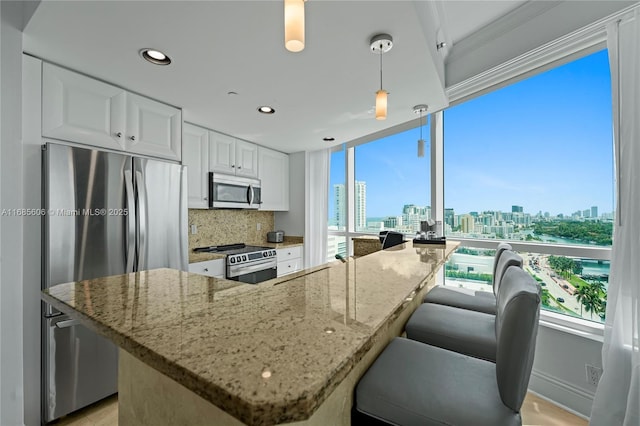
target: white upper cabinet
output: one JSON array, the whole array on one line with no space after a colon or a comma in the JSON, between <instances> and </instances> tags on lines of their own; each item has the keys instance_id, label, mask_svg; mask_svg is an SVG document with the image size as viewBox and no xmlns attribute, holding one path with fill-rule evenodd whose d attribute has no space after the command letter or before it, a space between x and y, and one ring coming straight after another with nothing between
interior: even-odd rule
<instances>
[{"instance_id":1,"label":"white upper cabinet","mask_svg":"<svg viewBox=\"0 0 640 426\"><path fill-rule=\"evenodd\" d=\"M208 208L208 180L209 158L209 130L185 122L183 126L182 147L182 164L187 166L188 180L188 208Z\"/></svg>"},{"instance_id":2,"label":"white upper cabinet","mask_svg":"<svg viewBox=\"0 0 640 426\"><path fill-rule=\"evenodd\" d=\"M181 157L181 110L128 92L122 89L47 63L43 63L42 105L43 119L43 136L111 149L179 161Z\"/></svg>"},{"instance_id":3,"label":"white upper cabinet","mask_svg":"<svg viewBox=\"0 0 640 426\"><path fill-rule=\"evenodd\" d=\"M124 133L126 92L122 89L94 80L82 75L45 63L43 67L42 98L42 123L44 136L83 143L122 151L125 147L125 138Z\"/></svg>"},{"instance_id":4,"label":"white upper cabinet","mask_svg":"<svg viewBox=\"0 0 640 426\"><path fill-rule=\"evenodd\" d=\"M235 143L236 139L230 136L215 132L210 131L209 170L213 172L218 172L230 174L235 174Z\"/></svg>"},{"instance_id":5,"label":"white upper cabinet","mask_svg":"<svg viewBox=\"0 0 640 426\"><path fill-rule=\"evenodd\" d=\"M180 148L182 116L179 109L169 106L135 94L127 93L127 119L125 149L131 153L147 155L169 159L180 160L181 156Z\"/></svg>"},{"instance_id":6,"label":"white upper cabinet","mask_svg":"<svg viewBox=\"0 0 640 426\"><path fill-rule=\"evenodd\" d=\"M239 175L251 177L258 177L258 149L257 145L241 140L236 140L236 159L235 164L236 174Z\"/></svg>"},{"instance_id":7,"label":"white upper cabinet","mask_svg":"<svg viewBox=\"0 0 640 426\"><path fill-rule=\"evenodd\" d=\"M211 130L210 135L210 152L209 167L210 171L253 177L258 177L258 164L257 145L225 135Z\"/></svg>"},{"instance_id":8,"label":"white upper cabinet","mask_svg":"<svg viewBox=\"0 0 640 426\"><path fill-rule=\"evenodd\" d=\"M261 181L261 197L262 203L259 210L276 211L289 211L289 156L283 153L262 147L258 147L259 167L259 177Z\"/></svg>"}]
</instances>

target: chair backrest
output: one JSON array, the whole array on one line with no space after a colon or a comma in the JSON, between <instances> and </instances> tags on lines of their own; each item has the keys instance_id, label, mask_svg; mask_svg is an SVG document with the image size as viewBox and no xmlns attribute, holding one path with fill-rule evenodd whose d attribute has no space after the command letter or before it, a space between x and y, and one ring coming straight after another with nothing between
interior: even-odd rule
<instances>
[{"instance_id":1,"label":"chair backrest","mask_svg":"<svg viewBox=\"0 0 640 426\"><path fill-rule=\"evenodd\" d=\"M521 268L523 264L523 260L521 256L514 252L510 250L503 250L496 264L493 279L493 290L494 294L497 298L499 294L499 289L501 284L502 278L505 272L509 266L517 266Z\"/></svg>"},{"instance_id":2,"label":"chair backrest","mask_svg":"<svg viewBox=\"0 0 640 426\"><path fill-rule=\"evenodd\" d=\"M525 271L521 268L516 266L510 266L505 271L499 291L495 324L497 341L496 362L496 376L500 395L503 403L514 411L519 412L526 395L534 358L539 317L541 296L541 289L538 283Z\"/></svg>"},{"instance_id":3,"label":"chair backrest","mask_svg":"<svg viewBox=\"0 0 640 426\"><path fill-rule=\"evenodd\" d=\"M386 235L382 244L382 249L384 249L395 246L396 245L402 244L404 241L404 234L396 232L390 231L385 234Z\"/></svg>"},{"instance_id":4,"label":"chair backrest","mask_svg":"<svg viewBox=\"0 0 640 426\"><path fill-rule=\"evenodd\" d=\"M496 252L494 257L493 272L493 276L495 277L499 259L500 259L502 253L506 250L512 250L512 246L510 244L502 242L497 247Z\"/></svg>"}]
</instances>

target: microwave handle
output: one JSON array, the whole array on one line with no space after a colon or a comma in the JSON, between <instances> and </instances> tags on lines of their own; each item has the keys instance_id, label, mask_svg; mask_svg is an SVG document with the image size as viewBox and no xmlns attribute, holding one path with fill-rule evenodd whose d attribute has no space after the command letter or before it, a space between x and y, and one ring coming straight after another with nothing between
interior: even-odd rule
<instances>
[{"instance_id":1,"label":"microwave handle","mask_svg":"<svg viewBox=\"0 0 640 426\"><path fill-rule=\"evenodd\" d=\"M252 185L250 184L248 189L249 197L249 205L252 205L254 201L254 190Z\"/></svg>"}]
</instances>

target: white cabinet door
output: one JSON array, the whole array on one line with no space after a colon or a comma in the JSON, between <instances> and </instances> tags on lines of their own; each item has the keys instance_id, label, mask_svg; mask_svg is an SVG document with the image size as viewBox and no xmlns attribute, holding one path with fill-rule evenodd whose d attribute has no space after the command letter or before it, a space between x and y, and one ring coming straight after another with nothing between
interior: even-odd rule
<instances>
[{"instance_id":1,"label":"white cabinet door","mask_svg":"<svg viewBox=\"0 0 640 426\"><path fill-rule=\"evenodd\" d=\"M303 266L303 246L292 247L276 249L277 255L277 276L279 277L302 270Z\"/></svg>"},{"instance_id":2,"label":"white cabinet door","mask_svg":"<svg viewBox=\"0 0 640 426\"><path fill-rule=\"evenodd\" d=\"M262 147L258 147L258 163L259 177L261 181L261 197L262 203L259 210L276 211L289 211L289 156L283 153Z\"/></svg>"},{"instance_id":3,"label":"white cabinet door","mask_svg":"<svg viewBox=\"0 0 640 426\"><path fill-rule=\"evenodd\" d=\"M127 125L125 150L129 152L180 161L181 157L181 129L182 117L181 110L135 94L127 93Z\"/></svg>"},{"instance_id":4,"label":"white cabinet door","mask_svg":"<svg viewBox=\"0 0 640 426\"><path fill-rule=\"evenodd\" d=\"M42 100L42 132L43 136L117 150L123 150L125 146L125 91L121 89L47 63L43 63Z\"/></svg>"},{"instance_id":5,"label":"white cabinet door","mask_svg":"<svg viewBox=\"0 0 640 426\"><path fill-rule=\"evenodd\" d=\"M208 261L193 263L189 264L188 267L189 272L190 272L217 278L224 278L225 274L224 259L217 259Z\"/></svg>"},{"instance_id":6,"label":"white cabinet door","mask_svg":"<svg viewBox=\"0 0 640 426\"><path fill-rule=\"evenodd\" d=\"M236 174L249 177L258 177L258 150L255 144L240 140L236 140L236 152L235 159L236 157L235 166Z\"/></svg>"},{"instance_id":7,"label":"white cabinet door","mask_svg":"<svg viewBox=\"0 0 640 426\"><path fill-rule=\"evenodd\" d=\"M209 144L209 130L188 123L184 123L183 127L182 148L182 164L187 166L188 180L188 208L208 209L208 184Z\"/></svg>"},{"instance_id":8,"label":"white cabinet door","mask_svg":"<svg viewBox=\"0 0 640 426\"><path fill-rule=\"evenodd\" d=\"M235 138L216 132L210 131L209 167L209 171L231 174L235 174Z\"/></svg>"}]
</instances>

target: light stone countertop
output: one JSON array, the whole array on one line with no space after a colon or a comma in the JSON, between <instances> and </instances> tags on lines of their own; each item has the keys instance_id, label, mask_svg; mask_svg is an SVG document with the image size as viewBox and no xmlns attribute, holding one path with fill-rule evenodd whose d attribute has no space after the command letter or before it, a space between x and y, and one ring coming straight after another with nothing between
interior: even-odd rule
<instances>
[{"instance_id":1,"label":"light stone countertop","mask_svg":"<svg viewBox=\"0 0 640 426\"><path fill-rule=\"evenodd\" d=\"M189 254L189 263L194 263L220 259L225 259L227 255L223 252L195 252L191 251ZM266 242L260 243L256 243L255 245L263 247L271 248L276 249L292 247L299 246L303 246L303 242L290 242L286 241L281 243L270 243Z\"/></svg>"},{"instance_id":2,"label":"light stone countertop","mask_svg":"<svg viewBox=\"0 0 640 426\"><path fill-rule=\"evenodd\" d=\"M418 290L430 281L459 243L448 242L446 246L414 248L409 242L344 263L335 262L310 270L255 285L246 284L168 269L161 269L57 285L42 293L43 300L100 333L131 354L247 424L260 426L307 419L339 384L366 353L387 324L393 320ZM265 371L270 373L270 378L262 378Z\"/></svg>"}]
</instances>

